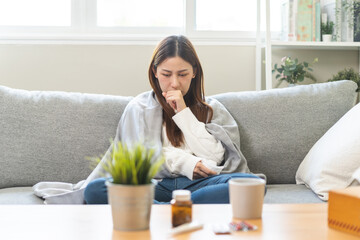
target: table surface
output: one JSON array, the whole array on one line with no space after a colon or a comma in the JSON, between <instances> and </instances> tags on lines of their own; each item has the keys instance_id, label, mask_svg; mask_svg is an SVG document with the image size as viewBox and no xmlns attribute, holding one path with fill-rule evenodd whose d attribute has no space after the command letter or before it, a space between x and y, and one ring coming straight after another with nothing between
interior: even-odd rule
<instances>
[{"instance_id":1,"label":"table surface","mask_svg":"<svg viewBox=\"0 0 360 240\"><path fill-rule=\"evenodd\" d=\"M249 232L233 232L228 235L215 235L212 230L214 224L228 223L232 221L230 204L208 205L193 205L193 219L204 224L204 228L193 232L172 236L166 234L171 228L170 205L152 205L150 231L122 232L113 230L112 225L111 210L109 205L0 205L0 239L72 239L100 240L113 239L198 239L311 239L360 239L350 234L331 229L327 225L327 203L320 204L264 204L262 219L248 221L258 226L258 230Z\"/></svg>"}]
</instances>

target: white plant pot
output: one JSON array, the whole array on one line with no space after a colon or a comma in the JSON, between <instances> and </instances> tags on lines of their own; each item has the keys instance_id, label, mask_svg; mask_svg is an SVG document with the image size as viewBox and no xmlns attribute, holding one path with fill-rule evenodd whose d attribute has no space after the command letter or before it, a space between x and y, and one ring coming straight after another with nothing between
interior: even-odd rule
<instances>
[{"instance_id":1,"label":"white plant pot","mask_svg":"<svg viewBox=\"0 0 360 240\"><path fill-rule=\"evenodd\" d=\"M322 37L322 41L325 42L331 42L332 40L332 35L330 34L323 34Z\"/></svg>"},{"instance_id":2,"label":"white plant pot","mask_svg":"<svg viewBox=\"0 0 360 240\"><path fill-rule=\"evenodd\" d=\"M109 204L111 205L113 222L113 227L115 230L126 231L136 231L149 229L150 218L151 212L151 207L153 203L154 195L154 184L138 185L130 185L114 184L108 181L106 183L108 190L108 194Z\"/></svg>"}]
</instances>

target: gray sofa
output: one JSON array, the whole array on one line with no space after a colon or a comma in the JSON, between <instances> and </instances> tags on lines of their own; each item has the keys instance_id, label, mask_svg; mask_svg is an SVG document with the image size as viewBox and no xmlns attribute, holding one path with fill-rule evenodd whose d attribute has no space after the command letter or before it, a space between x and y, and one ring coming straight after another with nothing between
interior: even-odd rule
<instances>
[{"instance_id":1,"label":"gray sofa","mask_svg":"<svg viewBox=\"0 0 360 240\"><path fill-rule=\"evenodd\" d=\"M104 153L109 145L109 139L114 137L118 121L126 105L132 97L44 91L27 91L0 86L0 204L43 204L42 200L33 195L31 186L40 181L55 181L75 183L86 178L91 171L87 157L98 156ZM247 159L250 170L255 173L264 173L267 177L267 192L264 203L311 203L322 202L314 193L303 185L295 185L295 172L307 153L319 138L357 102L356 83L349 81L338 82L324 83L261 91L224 93L213 96L225 105L238 123L241 140L241 148Z\"/></svg>"}]
</instances>

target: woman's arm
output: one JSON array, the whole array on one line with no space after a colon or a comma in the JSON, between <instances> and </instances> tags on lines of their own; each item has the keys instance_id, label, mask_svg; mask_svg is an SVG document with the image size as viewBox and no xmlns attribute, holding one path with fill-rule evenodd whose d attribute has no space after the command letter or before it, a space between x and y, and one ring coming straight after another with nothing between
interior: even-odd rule
<instances>
[{"instance_id":1,"label":"woman's arm","mask_svg":"<svg viewBox=\"0 0 360 240\"><path fill-rule=\"evenodd\" d=\"M196 165L201 159L193 155L189 152L172 146L162 147L165 160L165 164L168 171L174 174L178 174L186 177L192 180L193 178L193 171Z\"/></svg>"},{"instance_id":2,"label":"woman's arm","mask_svg":"<svg viewBox=\"0 0 360 240\"><path fill-rule=\"evenodd\" d=\"M192 151L194 155L202 159L214 161L218 166L223 160L225 150L220 141L218 140L205 129L205 124L197 120L197 119L194 115L189 108L186 108L172 117L174 121L181 130L184 136L187 147Z\"/></svg>"},{"instance_id":3,"label":"woman's arm","mask_svg":"<svg viewBox=\"0 0 360 240\"><path fill-rule=\"evenodd\" d=\"M174 174L178 174L184 176L185 176L191 180L206 177L213 175L219 174L220 170L217 172L206 167L202 162L201 158L195 156L189 151L178 148L172 146L163 147L163 153L166 159L165 164L168 171Z\"/></svg>"}]
</instances>

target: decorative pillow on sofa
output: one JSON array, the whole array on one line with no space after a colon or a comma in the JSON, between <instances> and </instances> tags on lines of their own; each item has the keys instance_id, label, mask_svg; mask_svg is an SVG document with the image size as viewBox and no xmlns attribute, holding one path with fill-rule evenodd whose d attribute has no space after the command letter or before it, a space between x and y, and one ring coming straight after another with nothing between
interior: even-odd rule
<instances>
[{"instance_id":1,"label":"decorative pillow on sofa","mask_svg":"<svg viewBox=\"0 0 360 240\"><path fill-rule=\"evenodd\" d=\"M360 166L360 104L358 104L350 110L332 127L327 131L323 137L319 139L309 152L298 168L296 175L296 184L305 184L309 187L323 200L328 200L328 191L332 189L345 188L352 184L355 179L359 178L356 174L357 170ZM359 184L356 180L355 184Z\"/></svg>"}]
</instances>

